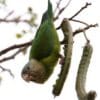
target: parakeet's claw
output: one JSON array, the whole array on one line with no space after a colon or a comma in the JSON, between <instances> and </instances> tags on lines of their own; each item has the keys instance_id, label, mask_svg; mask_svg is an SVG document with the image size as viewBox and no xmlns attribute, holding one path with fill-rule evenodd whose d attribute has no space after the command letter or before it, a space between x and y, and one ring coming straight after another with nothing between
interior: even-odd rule
<instances>
[{"instance_id":1,"label":"parakeet's claw","mask_svg":"<svg viewBox=\"0 0 100 100\"><path fill-rule=\"evenodd\" d=\"M63 65L65 61L64 59L65 59L63 55L59 54L59 58L60 58L59 64Z\"/></svg>"},{"instance_id":2,"label":"parakeet's claw","mask_svg":"<svg viewBox=\"0 0 100 100\"><path fill-rule=\"evenodd\" d=\"M64 65L65 60L64 57L61 59L60 58L59 64Z\"/></svg>"}]
</instances>

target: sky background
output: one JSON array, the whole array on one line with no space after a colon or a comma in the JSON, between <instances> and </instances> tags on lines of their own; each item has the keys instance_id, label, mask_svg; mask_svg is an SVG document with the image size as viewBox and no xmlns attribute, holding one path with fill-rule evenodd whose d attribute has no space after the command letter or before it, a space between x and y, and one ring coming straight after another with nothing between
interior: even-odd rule
<instances>
[{"instance_id":1,"label":"sky background","mask_svg":"<svg viewBox=\"0 0 100 100\"><path fill-rule=\"evenodd\" d=\"M24 57L22 53L21 53L14 59L0 64L1 65L7 68L11 69L15 76L14 80L7 72L1 73L0 74L0 75L3 79L0 86L0 100L12 100L16 99L17 100L42 100L40 99L47 100L54 100L54 96L52 94L52 89L60 69L60 65L59 65L55 68L54 73L46 83L42 85L30 82L31 83L27 83L21 78L20 74L23 67L28 61L28 58L29 54L25 55ZM92 28L86 32L88 37L90 40L93 47L93 54L87 75L86 88L87 91L91 90L95 90L97 92L97 96L96 100L100 100L100 80L99 76L100 74L100 60L99 62L100 56L100 47L99 45L100 41L99 36L100 38L100 28L98 27L96 28ZM55 98L55 100L68 100L66 99L73 100L78 100L75 89L75 83L78 66L81 57L82 51L82 49L86 41L85 42L84 35L80 34L74 37L74 44L72 61L71 66L68 77L65 83L64 87L60 96ZM100 23L100 15L99 11L100 7L100 3L99 0L72 0L69 6L68 7L60 17L58 21L55 24L56 26L60 24L63 18L67 17L68 18L70 17L76 12L83 6L84 6L87 1L92 3L92 6L91 6L86 9L78 16L76 18L84 21L90 24ZM36 22L39 26L43 12L46 10L47 6L47 0L7 0L8 8L5 9L0 11L0 18L3 18L6 14L7 11L11 11L12 10L16 11L15 17L17 15L21 15L25 14L26 11L29 6L33 7L33 11L38 15ZM15 34L19 32L23 29L28 29L28 26L24 24L15 25L14 23L7 24L5 23L1 23L0 26L0 50L1 50L11 45L26 42L32 39L34 34L28 33L30 34L25 35L22 39L16 39ZM71 23L73 30L83 27L83 25L74 22L72 23L71 21ZM53 2L53 7L55 8L57 0L51 0L52 4ZM69 0L63 0L61 7L65 5L68 1ZM62 34L60 30L58 32L60 39L62 38ZM35 34L36 30L36 29L32 30ZM10 55L11 53L7 54ZM5 57L6 55L2 56Z\"/></svg>"}]
</instances>

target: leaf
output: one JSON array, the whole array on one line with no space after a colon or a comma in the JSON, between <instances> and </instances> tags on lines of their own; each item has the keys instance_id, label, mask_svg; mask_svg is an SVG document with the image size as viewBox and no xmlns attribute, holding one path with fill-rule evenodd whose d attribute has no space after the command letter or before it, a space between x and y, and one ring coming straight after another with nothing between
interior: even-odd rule
<instances>
[{"instance_id":1,"label":"leaf","mask_svg":"<svg viewBox=\"0 0 100 100\"><path fill-rule=\"evenodd\" d=\"M16 39L17 37L18 39L23 37L23 35L19 33L17 33L16 35Z\"/></svg>"}]
</instances>

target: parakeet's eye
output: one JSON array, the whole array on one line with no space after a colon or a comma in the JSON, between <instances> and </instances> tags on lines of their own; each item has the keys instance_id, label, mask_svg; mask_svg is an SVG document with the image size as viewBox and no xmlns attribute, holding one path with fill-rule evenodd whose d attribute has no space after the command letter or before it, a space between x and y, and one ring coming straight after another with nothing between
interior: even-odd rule
<instances>
[{"instance_id":1,"label":"parakeet's eye","mask_svg":"<svg viewBox=\"0 0 100 100\"><path fill-rule=\"evenodd\" d=\"M30 67L28 67L26 68L27 74L30 70Z\"/></svg>"}]
</instances>

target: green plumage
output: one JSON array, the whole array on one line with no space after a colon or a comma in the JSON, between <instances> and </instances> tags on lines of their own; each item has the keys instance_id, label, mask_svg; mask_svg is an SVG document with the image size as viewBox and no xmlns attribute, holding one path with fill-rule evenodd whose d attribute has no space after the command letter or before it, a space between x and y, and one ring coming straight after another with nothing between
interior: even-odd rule
<instances>
[{"instance_id":1,"label":"green plumage","mask_svg":"<svg viewBox=\"0 0 100 100\"><path fill-rule=\"evenodd\" d=\"M59 56L60 45L57 33L53 23L53 18L52 5L49 0L48 1L48 8L47 10L43 15L41 23L39 29L38 29L34 39L32 43L32 45L30 53L29 61L33 59L34 59L41 63L43 66L45 70L45 75L43 76L45 76L41 83L48 79L48 78L51 74L58 60ZM26 69L25 67L24 69ZM25 73L25 70L24 71Z\"/></svg>"}]
</instances>

